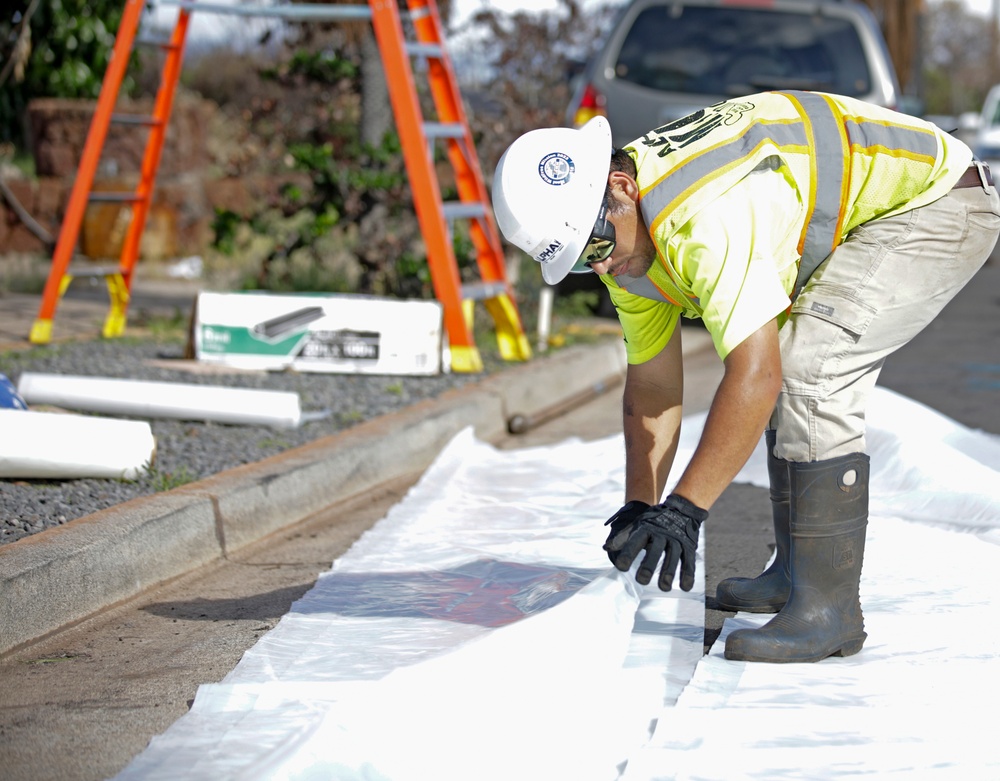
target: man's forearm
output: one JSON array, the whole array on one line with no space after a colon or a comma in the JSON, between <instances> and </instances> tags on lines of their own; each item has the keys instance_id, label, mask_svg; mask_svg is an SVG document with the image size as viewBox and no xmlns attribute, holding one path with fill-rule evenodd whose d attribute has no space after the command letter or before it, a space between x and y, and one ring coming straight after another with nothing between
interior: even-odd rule
<instances>
[{"instance_id":1,"label":"man's forearm","mask_svg":"<svg viewBox=\"0 0 1000 781\"><path fill-rule=\"evenodd\" d=\"M775 397L766 386L762 389L757 385L743 383L730 376L720 385L708 415L698 447L674 490L701 508L709 509L743 467L759 441L774 405Z\"/></svg>"},{"instance_id":2,"label":"man's forearm","mask_svg":"<svg viewBox=\"0 0 1000 781\"><path fill-rule=\"evenodd\" d=\"M679 402L663 407L663 399L655 399L627 387L623 399L623 425L626 454L625 487L625 501L638 500L651 504L659 503L677 450L682 412Z\"/></svg>"},{"instance_id":3,"label":"man's forearm","mask_svg":"<svg viewBox=\"0 0 1000 781\"><path fill-rule=\"evenodd\" d=\"M744 465L763 434L781 388L781 367L776 324L772 320L749 337L727 356L725 374L711 405L698 447L674 490L701 508L709 509Z\"/></svg>"},{"instance_id":4,"label":"man's forearm","mask_svg":"<svg viewBox=\"0 0 1000 781\"><path fill-rule=\"evenodd\" d=\"M625 501L639 500L653 505L660 501L677 449L682 411L684 377L680 327L677 327L664 349L646 363L628 366L623 397L623 428L626 448Z\"/></svg>"}]
</instances>

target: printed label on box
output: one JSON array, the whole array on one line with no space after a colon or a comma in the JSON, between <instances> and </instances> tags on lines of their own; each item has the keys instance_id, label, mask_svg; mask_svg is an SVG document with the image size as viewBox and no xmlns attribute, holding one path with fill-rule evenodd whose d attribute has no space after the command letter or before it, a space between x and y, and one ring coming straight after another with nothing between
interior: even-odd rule
<instances>
[{"instance_id":1,"label":"printed label on box","mask_svg":"<svg viewBox=\"0 0 1000 781\"><path fill-rule=\"evenodd\" d=\"M194 338L197 359L241 368L278 369L324 372L402 374L436 374L446 370L442 308L438 301L411 301L345 294L270 294L254 293L201 293L198 298Z\"/></svg>"}]
</instances>

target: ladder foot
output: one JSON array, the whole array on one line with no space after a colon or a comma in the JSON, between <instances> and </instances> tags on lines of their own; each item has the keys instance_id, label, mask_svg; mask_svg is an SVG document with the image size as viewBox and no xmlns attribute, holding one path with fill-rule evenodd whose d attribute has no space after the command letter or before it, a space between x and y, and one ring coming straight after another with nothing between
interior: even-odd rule
<instances>
[{"instance_id":1,"label":"ladder foot","mask_svg":"<svg viewBox=\"0 0 1000 781\"><path fill-rule=\"evenodd\" d=\"M38 318L33 324L29 334L29 341L34 344L47 344L51 341L52 329L52 319Z\"/></svg>"},{"instance_id":2,"label":"ladder foot","mask_svg":"<svg viewBox=\"0 0 1000 781\"><path fill-rule=\"evenodd\" d=\"M126 312L130 297L130 292L122 274L115 273L105 276L110 299L110 309L106 318L102 334L104 338L114 338L123 335L126 323Z\"/></svg>"},{"instance_id":3,"label":"ladder foot","mask_svg":"<svg viewBox=\"0 0 1000 781\"><path fill-rule=\"evenodd\" d=\"M124 335L125 325L125 319L124 315L120 316L109 314L105 321L102 331L102 338L116 338Z\"/></svg>"},{"instance_id":4,"label":"ladder foot","mask_svg":"<svg viewBox=\"0 0 1000 781\"><path fill-rule=\"evenodd\" d=\"M522 332L511 330L498 329L496 333L499 352L504 361L528 361L532 356L532 350L527 336Z\"/></svg>"},{"instance_id":5,"label":"ladder foot","mask_svg":"<svg viewBox=\"0 0 1000 781\"><path fill-rule=\"evenodd\" d=\"M493 319L498 346L502 359L510 361L522 361L531 359L532 352L528 338L523 329L517 309L509 296L504 294L484 301Z\"/></svg>"},{"instance_id":6,"label":"ladder foot","mask_svg":"<svg viewBox=\"0 0 1000 781\"><path fill-rule=\"evenodd\" d=\"M478 349L474 346L457 346L453 345L451 348L451 368L453 372L464 373L474 373L483 372L484 366Z\"/></svg>"}]
</instances>

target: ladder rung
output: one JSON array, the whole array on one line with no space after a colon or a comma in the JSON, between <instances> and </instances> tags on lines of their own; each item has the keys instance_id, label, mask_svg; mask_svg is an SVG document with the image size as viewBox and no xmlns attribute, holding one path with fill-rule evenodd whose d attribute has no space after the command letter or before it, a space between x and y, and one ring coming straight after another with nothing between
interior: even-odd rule
<instances>
[{"instance_id":1,"label":"ladder rung","mask_svg":"<svg viewBox=\"0 0 1000 781\"><path fill-rule=\"evenodd\" d=\"M66 276L86 278L89 277L104 277L123 273L119 266L107 266L95 265L85 262L71 264L66 271Z\"/></svg>"},{"instance_id":2,"label":"ladder rung","mask_svg":"<svg viewBox=\"0 0 1000 781\"><path fill-rule=\"evenodd\" d=\"M132 192L109 192L98 191L89 193L89 200L93 202L133 203L139 202L144 199Z\"/></svg>"},{"instance_id":3,"label":"ladder rung","mask_svg":"<svg viewBox=\"0 0 1000 781\"><path fill-rule=\"evenodd\" d=\"M448 123L424 122L423 127L425 134L428 138L464 138L465 134L465 128L463 124L459 123Z\"/></svg>"},{"instance_id":4,"label":"ladder rung","mask_svg":"<svg viewBox=\"0 0 1000 781\"><path fill-rule=\"evenodd\" d=\"M504 282L499 281L495 282L481 282L462 285L462 296L463 300L470 300L479 301L494 298L500 295L507 293L507 286Z\"/></svg>"},{"instance_id":5,"label":"ladder rung","mask_svg":"<svg viewBox=\"0 0 1000 781\"><path fill-rule=\"evenodd\" d=\"M169 38L157 38L148 37L144 38L135 38L134 44L140 46L146 46L170 50L174 50L180 48L177 44L173 43Z\"/></svg>"},{"instance_id":6,"label":"ladder rung","mask_svg":"<svg viewBox=\"0 0 1000 781\"><path fill-rule=\"evenodd\" d=\"M486 212L482 203L476 202L457 202L448 202L443 204L443 212L445 217L450 220L468 218L474 218L484 216Z\"/></svg>"},{"instance_id":7,"label":"ladder rung","mask_svg":"<svg viewBox=\"0 0 1000 781\"><path fill-rule=\"evenodd\" d=\"M119 114L112 114L111 121L116 124L129 125L157 126L162 124L162 121L154 117L147 115Z\"/></svg>"},{"instance_id":8,"label":"ladder rung","mask_svg":"<svg viewBox=\"0 0 1000 781\"><path fill-rule=\"evenodd\" d=\"M405 47L408 55L429 58L441 58L444 53L444 47L440 44L407 42Z\"/></svg>"},{"instance_id":9,"label":"ladder rung","mask_svg":"<svg viewBox=\"0 0 1000 781\"><path fill-rule=\"evenodd\" d=\"M176 7L190 11L204 11L208 13L249 17L253 16L277 18L287 21L307 22L312 21L349 21L368 20L372 18L372 10L367 4L355 3L338 4L332 3L300 4L251 4L215 3L191 0L159 0L159 4L168 7Z\"/></svg>"}]
</instances>

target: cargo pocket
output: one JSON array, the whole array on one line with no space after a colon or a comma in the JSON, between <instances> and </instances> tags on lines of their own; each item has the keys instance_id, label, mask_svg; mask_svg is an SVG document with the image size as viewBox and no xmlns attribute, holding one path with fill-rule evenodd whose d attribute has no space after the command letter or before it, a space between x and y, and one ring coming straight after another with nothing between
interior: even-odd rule
<instances>
[{"instance_id":1,"label":"cargo pocket","mask_svg":"<svg viewBox=\"0 0 1000 781\"><path fill-rule=\"evenodd\" d=\"M783 391L801 397L822 398L831 392L834 377L844 369L844 362L853 363L847 356L858 349L858 343L875 318L876 310L856 297L850 289L843 286L814 281L794 303L791 310L791 321L779 332L783 369Z\"/></svg>"},{"instance_id":2,"label":"cargo pocket","mask_svg":"<svg viewBox=\"0 0 1000 781\"><path fill-rule=\"evenodd\" d=\"M850 290L841 286L825 284L817 280L801 295L796 300L791 309L791 314L797 317L806 316L815 317L834 325L856 337L863 336L877 313L875 309L854 296Z\"/></svg>"}]
</instances>

